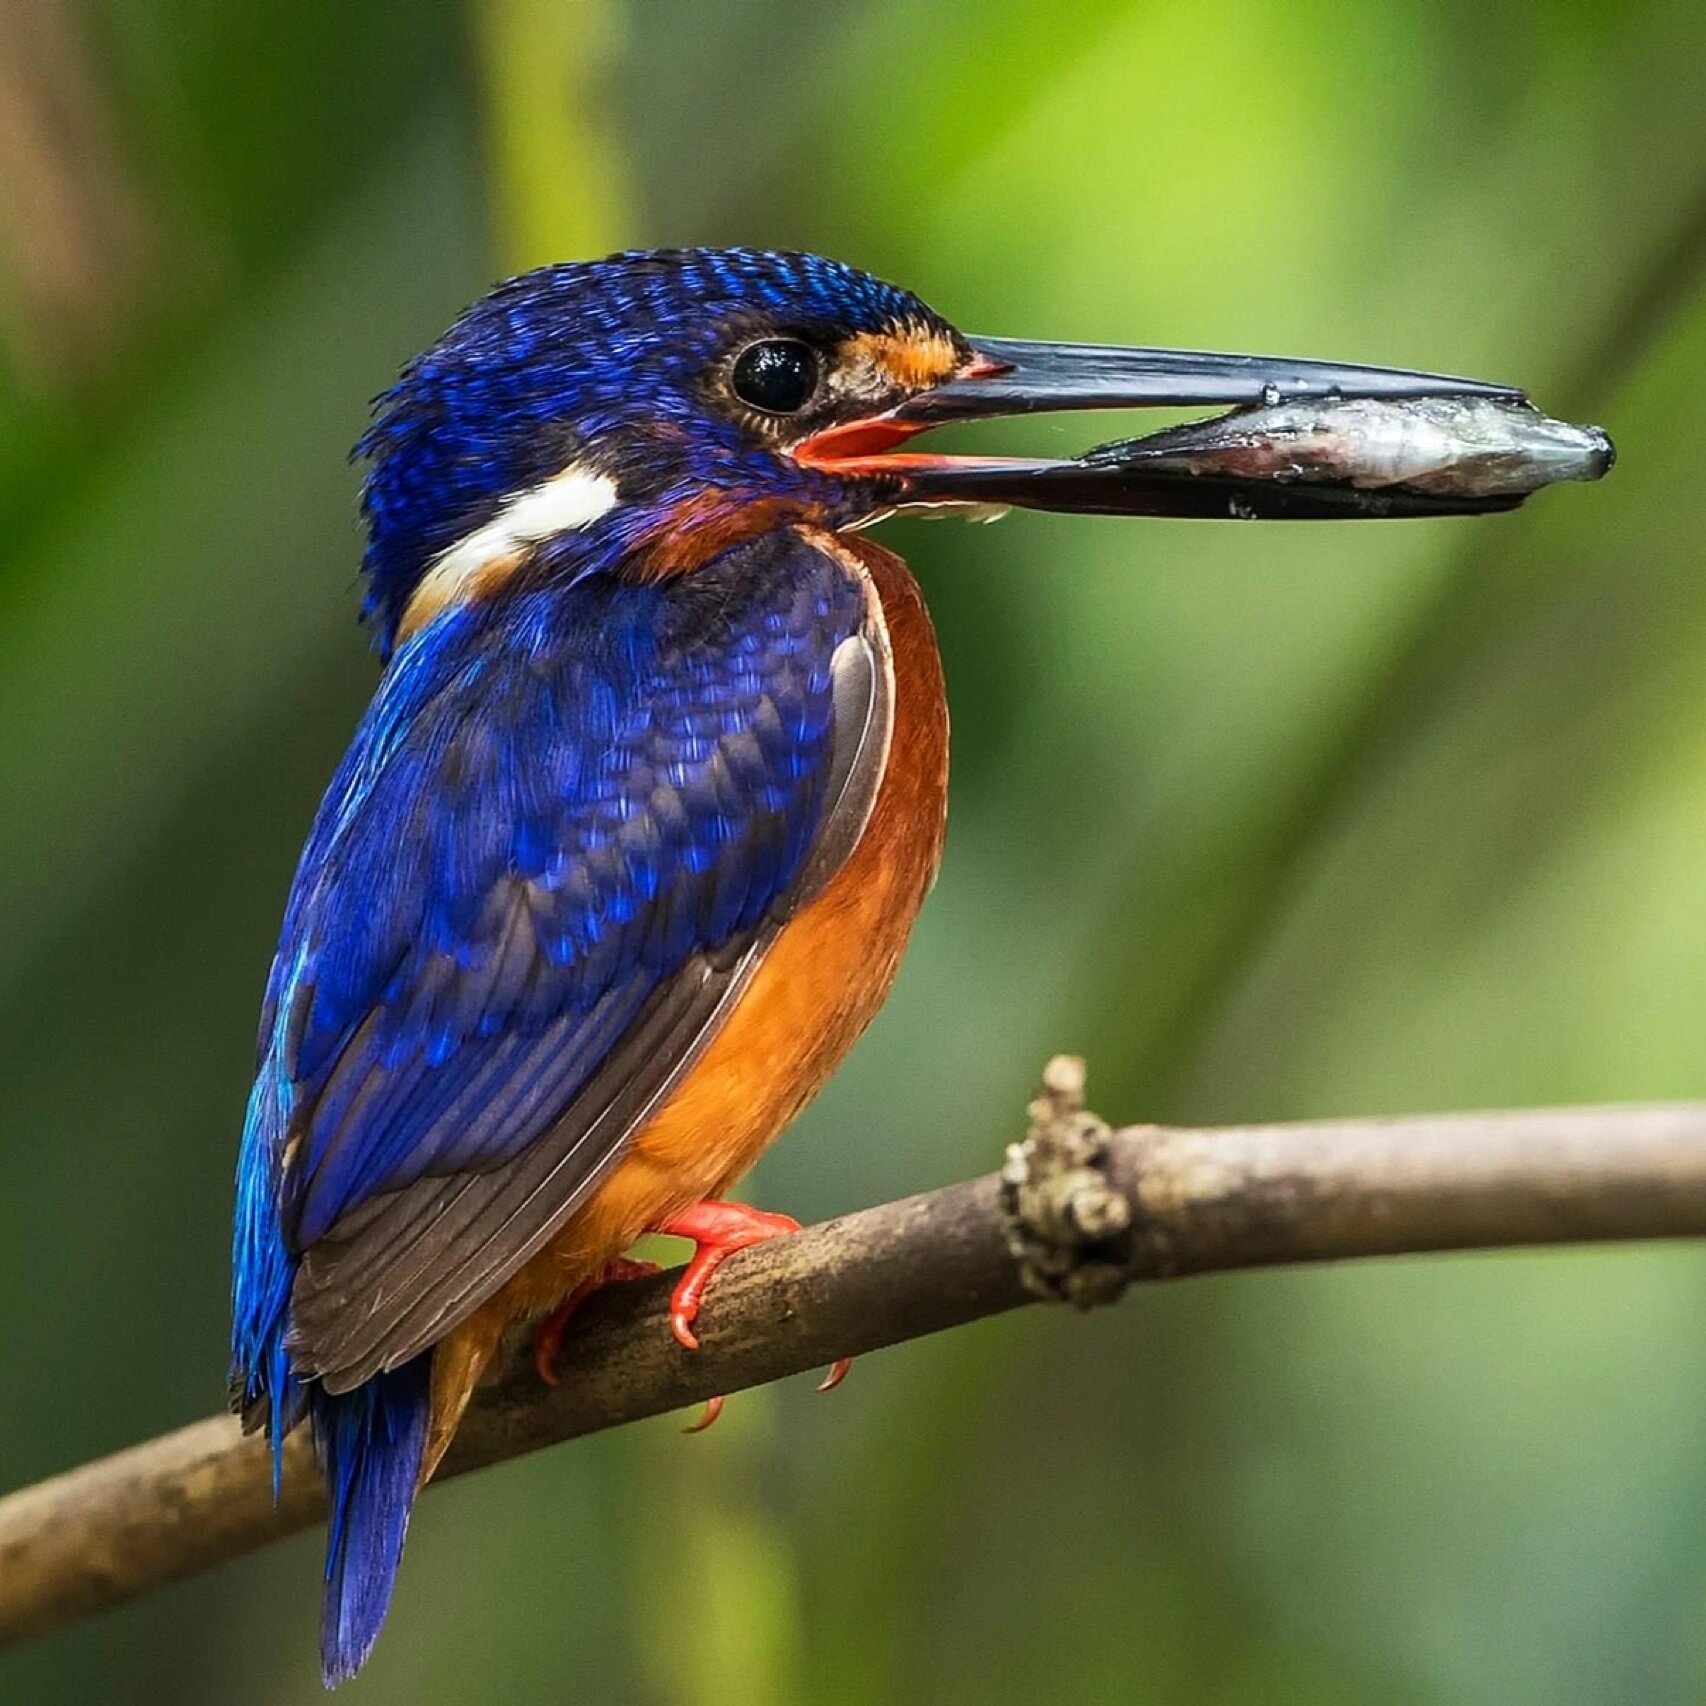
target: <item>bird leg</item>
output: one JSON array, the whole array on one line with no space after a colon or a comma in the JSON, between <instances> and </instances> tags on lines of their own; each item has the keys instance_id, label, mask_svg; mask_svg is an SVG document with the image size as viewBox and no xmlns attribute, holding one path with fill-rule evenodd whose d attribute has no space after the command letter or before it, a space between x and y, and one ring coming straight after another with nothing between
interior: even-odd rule
<instances>
[{"instance_id":1,"label":"bird leg","mask_svg":"<svg viewBox=\"0 0 1706 1706\"><path fill-rule=\"evenodd\" d=\"M693 1241L696 1250L671 1297L671 1331L686 1349L699 1349L699 1339L692 1329L711 1278L718 1266L735 1251L801 1230L800 1223L786 1215L765 1212L734 1202L707 1200L694 1205L654 1230ZM840 1384L851 1366L851 1358L835 1361L818 1390L827 1391ZM709 1401L704 1418L689 1431L701 1431L715 1420L724 1400L720 1396Z\"/></svg>"},{"instance_id":2,"label":"bird leg","mask_svg":"<svg viewBox=\"0 0 1706 1706\"><path fill-rule=\"evenodd\" d=\"M656 1263L620 1257L609 1262L592 1276L576 1285L563 1300L541 1323L534 1341L534 1365L541 1381L554 1387L559 1381L557 1365L565 1332L574 1314L591 1294L607 1285L649 1277L661 1271Z\"/></svg>"},{"instance_id":3,"label":"bird leg","mask_svg":"<svg viewBox=\"0 0 1706 1706\"><path fill-rule=\"evenodd\" d=\"M798 1231L801 1224L789 1216L764 1212L739 1203L708 1200L696 1204L656 1228L656 1232L693 1241L696 1250L671 1296L671 1331L682 1346L693 1351L701 1347L693 1328L712 1275L726 1258L741 1249Z\"/></svg>"},{"instance_id":4,"label":"bird leg","mask_svg":"<svg viewBox=\"0 0 1706 1706\"><path fill-rule=\"evenodd\" d=\"M727 1257L738 1250L801 1230L798 1222L789 1216L761 1211L736 1202L702 1201L652 1229L657 1233L688 1239L696 1249L671 1297L671 1331L684 1348L697 1350L700 1342L692 1328L715 1270ZM660 1271L655 1263L617 1258L577 1285L541 1323L534 1342L534 1364L541 1381L551 1386L558 1383L557 1363L568 1325L586 1298L606 1285L647 1277ZM695 1433L710 1427L720 1414L726 1399L720 1395L708 1399L702 1418L684 1431ZM834 1363L818 1389L827 1392L842 1382L852 1363L844 1357Z\"/></svg>"}]
</instances>

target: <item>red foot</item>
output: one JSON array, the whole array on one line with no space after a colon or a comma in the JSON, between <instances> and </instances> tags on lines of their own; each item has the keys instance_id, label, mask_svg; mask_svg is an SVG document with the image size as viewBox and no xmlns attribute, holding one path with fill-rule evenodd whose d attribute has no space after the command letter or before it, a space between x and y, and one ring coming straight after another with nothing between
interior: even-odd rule
<instances>
[{"instance_id":1,"label":"red foot","mask_svg":"<svg viewBox=\"0 0 1706 1706\"><path fill-rule=\"evenodd\" d=\"M738 1250L801 1230L798 1222L785 1215L768 1213L737 1203L706 1200L691 1207L667 1223L655 1228L658 1232L691 1240L697 1248L671 1297L671 1326L675 1337L687 1349L699 1349L699 1341L692 1329L711 1277L724 1260Z\"/></svg>"},{"instance_id":2,"label":"red foot","mask_svg":"<svg viewBox=\"0 0 1706 1706\"><path fill-rule=\"evenodd\" d=\"M697 1204L654 1230L694 1241L696 1251L671 1297L671 1327L676 1339L687 1349L699 1349L699 1341L693 1329L713 1273L728 1256L741 1249L801 1230L799 1222L785 1215L765 1212L739 1203L708 1200ZM851 1366L851 1359L839 1359L818 1388L825 1392L840 1384ZM709 1400L704 1416L686 1432L699 1432L710 1426L720 1414L724 1400L718 1397Z\"/></svg>"},{"instance_id":3,"label":"red foot","mask_svg":"<svg viewBox=\"0 0 1706 1706\"><path fill-rule=\"evenodd\" d=\"M566 1330L574 1314L591 1294L609 1284L626 1282L654 1275L660 1271L656 1263L617 1258L606 1265L600 1272L576 1286L563 1301L540 1325L534 1342L534 1364L539 1377L545 1384L554 1386L560 1381L556 1366Z\"/></svg>"}]
</instances>

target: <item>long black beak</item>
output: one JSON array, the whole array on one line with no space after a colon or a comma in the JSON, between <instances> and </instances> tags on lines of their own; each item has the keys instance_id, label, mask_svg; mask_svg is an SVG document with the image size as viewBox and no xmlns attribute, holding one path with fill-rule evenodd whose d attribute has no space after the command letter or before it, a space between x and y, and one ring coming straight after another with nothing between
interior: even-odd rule
<instances>
[{"instance_id":1,"label":"long black beak","mask_svg":"<svg viewBox=\"0 0 1706 1706\"><path fill-rule=\"evenodd\" d=\"M897 419L935 425L957 420L1060 410L1213 405L1247 406L1332 398L1401 399L1458 395L1520 403L1524 394L1515 388L1471 379L1382 367L1212 352L978 338L970 341L981 360L965 373L911 399L894 412Z\"/></svg>"},{"instance_id":2,"label":"long black beak","mask_svg":"<svg viewBox=\"0 0 1706 1706\"><path fill-rule=\"evenodd\" d=\"M1049 411L1216 405L1259 411L1312 403L1330 409L1346 399L1398 404L1417 399L1462 399L1465 403L1521 408L1525 394L1510 386L1426 372L1320 361L1179 350L972 338L972 358L954 375L881 415L826 429L793 449L802 463L844 475L886 477L897 487L896 507L939 505L1004 505L1103 514L1287 518L1462 513L1509 507L1521 499L1366 493L1326 479L1303 485L1227 457L1178 454L1191 446L1175 441L1165 459L1120 446L1068 461L897 453L894 447L923 430L946 423Z\"/></svg>"}]
</instances>

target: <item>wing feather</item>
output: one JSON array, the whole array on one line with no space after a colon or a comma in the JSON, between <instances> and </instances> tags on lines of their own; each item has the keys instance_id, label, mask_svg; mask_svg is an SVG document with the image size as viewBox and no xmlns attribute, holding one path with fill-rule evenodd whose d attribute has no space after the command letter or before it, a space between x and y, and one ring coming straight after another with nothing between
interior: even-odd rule
<instances>
[{"instance_id":1,"label":"wing feather","mask_svg":"<svg viewBox=\"0 0 1706 1706\"><path fill-rule=\"evenodd\" d=\"M786 918L839 868L864 831L886 759L893 694L879 612L847 565L795 534L755 540L669 587L577 590L449 633L445 652L412 666L435 674L436 692L410 677L405 647L323 809L292 896L263 1032L263 1063L288 1077L291 1109L280 1191L280 1227L297 1259L287 1342L294 1370L343 1391L435 1343L542 1247L619 1161L633 1133L706 1048Z\"/></svg>"}]
</instances>

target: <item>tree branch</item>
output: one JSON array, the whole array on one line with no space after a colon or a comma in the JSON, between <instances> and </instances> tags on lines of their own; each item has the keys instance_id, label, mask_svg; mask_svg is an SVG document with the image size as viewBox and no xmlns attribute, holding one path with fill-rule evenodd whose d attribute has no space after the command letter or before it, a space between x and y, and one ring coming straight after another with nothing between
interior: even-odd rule
<instances>
[{"instance_id":1,"label":"tree branch","mask_svg":"<svg viewBox=\"0 0 1706 1706\"><path fill-rule=\"evenodd\" d=\"M611 1288L589 1300L565 1352L565 1379L553 1390L537 1382L524 1341L510 1346L497 1381L480 1393L440 1474L459 1474L559 1441L671 1410L1022 1305L1039 1292L1086 1305L1113 1298L1128 1283L1239 1268L1451 1249L1706 1235L1706 1104L1539 1111L1204 1129L1137 1127L1111 1132L1081 1107L1081 1068L1065 1059L1052 1063L1026 1145L1015 1145L1004 1172L880 1206L736 1254L718 1274L695 1354L680 1350L667 1329L668 1276ZM281 1500L272 1504L267 1452L225 1416L203 1421L0 1499L0 1645L36 1635L309 1526L323 1514L318 1480L301 1434L291 1439Z\"/></svg>"}]
</instances>

